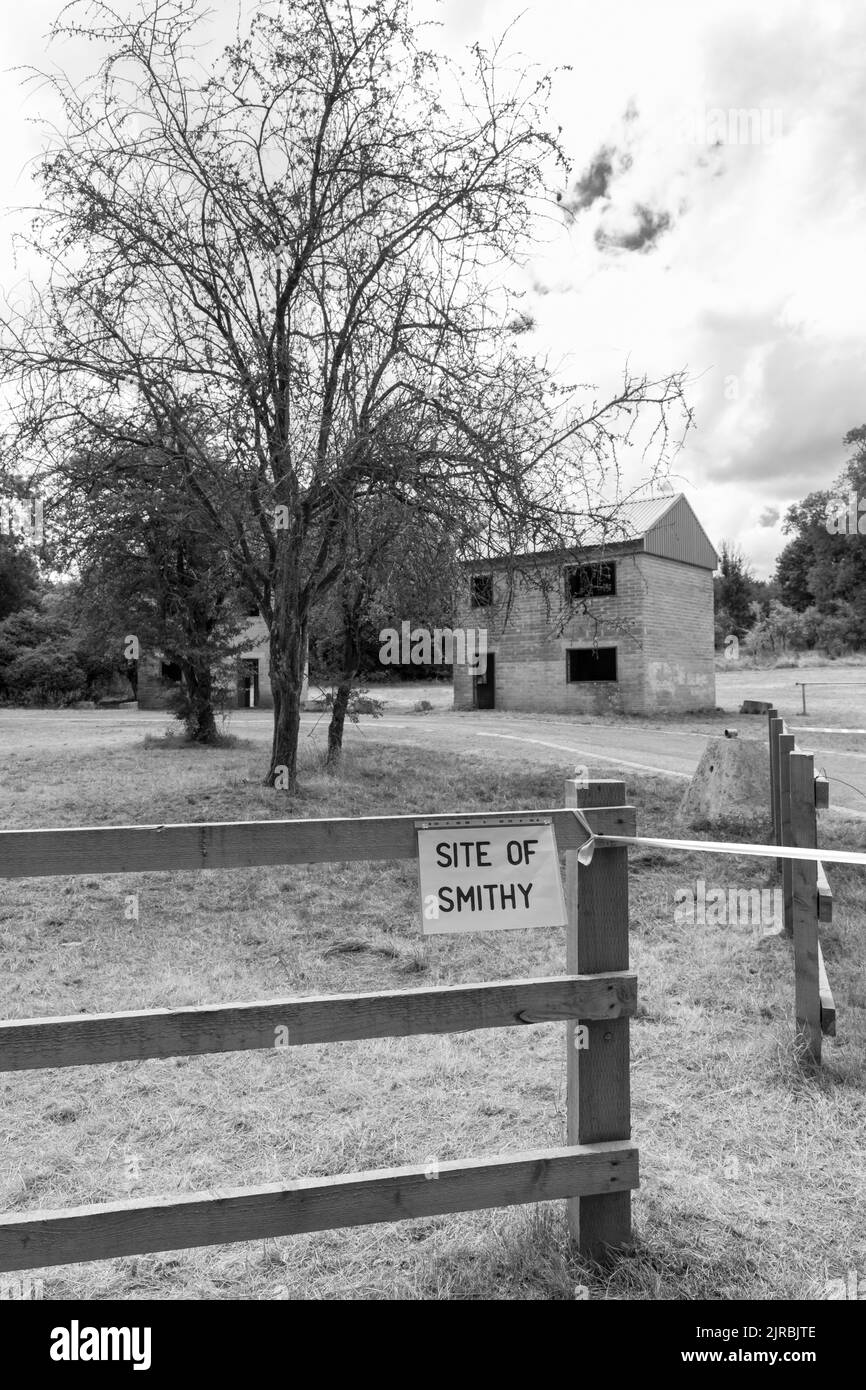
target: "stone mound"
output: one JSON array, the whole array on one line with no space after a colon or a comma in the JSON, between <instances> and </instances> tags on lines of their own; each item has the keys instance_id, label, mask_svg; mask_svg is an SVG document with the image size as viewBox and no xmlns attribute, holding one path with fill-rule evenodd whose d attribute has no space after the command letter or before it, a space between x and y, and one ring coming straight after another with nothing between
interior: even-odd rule
<instances>
[{"instance_id":1,"label":"stone mound","mask_svg":"<svg viewBox=\"0 0 866 1390\"><path fill-rule=\"evenodd\" d=\"M679 807L676 821L687 826L733 820L764 822L770 817L770 804L768 753L761 741L730 738L710 740Z\"/></svg>"}]
</instances>

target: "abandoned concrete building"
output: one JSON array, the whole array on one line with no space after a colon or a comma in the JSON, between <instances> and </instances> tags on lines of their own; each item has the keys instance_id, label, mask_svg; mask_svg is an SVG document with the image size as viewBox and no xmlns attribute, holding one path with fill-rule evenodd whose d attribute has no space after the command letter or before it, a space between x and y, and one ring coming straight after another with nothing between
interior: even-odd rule
<instances>
[{"instance_id":1,"label":"abandoned concrete building","mask_svg":"<svg viewBox=\"0 0 866 1390\"><path fill-rule=\"evenodd\" d=\"M273 708L273 700L269 672L269 652L267 628L261 617L249 618L244 636L242 653L236 658L231 706L237 708ZM178 688L180 677L179 667L163 658L159 653L148 655L142 654L138 666L137 696L140 709L161 709L166 707L172 692ZM302 703L307 700L307 682L305 678L302 694Z\"/></svg>"},{"instance_id":2,"label":"abandoned concrete building","mask_svg":"<svg viewBox=\"0 0 866 1390\"><path fill-rule=\"evenodd\" d=\"M467 564L462 624L487 629L487 670L474 672L469 665L454 666L454 708L576 713L679 711L715 707L713 581L719 558L685 496L678 494L628 504L618 512L616 538L583 550L580 564L563 564L560 556L532 555L532 575L515 573L509 612L507 562L500 560Z\"/></svg>"}]
</instances>

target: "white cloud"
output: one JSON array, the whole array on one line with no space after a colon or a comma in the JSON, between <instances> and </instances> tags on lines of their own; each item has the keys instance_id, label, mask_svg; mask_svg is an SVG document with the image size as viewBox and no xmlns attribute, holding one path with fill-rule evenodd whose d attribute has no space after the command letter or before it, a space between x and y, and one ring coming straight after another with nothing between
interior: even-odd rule
<instances>
[{"instance_id":1,"label":"white cloud","mask_svg":"<svg viewBox=\"0 0 866 1390\"><path fill-rule=\"evenodd\" d=\"M546 66L571 64L558 78L552 110L578 177L604 143L631 154L631 168L614 173L607 205L601 202L541 244L525 278L529 309L538 319L532 343L566 365L571 376L605 385L617 379L627 356L633 368L658 373L688 366L697 425L676 468L712 538L735 538L759 572L768 572L784 539L768 518L814 487L827 486L845 462L841 436L866 418L862 332L866 294L862 233L866 176L866 111L862 99L862 73L866 68L866 13L842 0L727 0L721 8L683 0L512 0L421 0L417 12L443 23L429 38L455 52L476 38L488 40L524 11L504 47ZM39 135L25 123L41 106L36 93L23 100L17 77L6 70L0 82L0 186L6 206L31 199L24 163L40 148ZM25 7L3 6L3 48L7 64L45 63L44 35L60 0L33 0ZM758 110L766 137L762 144L723 143L714 149L683 136L710 127L710 112L733 112L731 131L740 129L738 111ZM670 227L644 252L601 250L594 239L597 228L615 238L639 225L638 204L670 217ZM0 228L0 281L8 289L21 274L12 261L8 222ZM55 56L83 73L92 59L73 44ZM624 121L630 102L637 115Z\"/></svg>"}]
</instances>

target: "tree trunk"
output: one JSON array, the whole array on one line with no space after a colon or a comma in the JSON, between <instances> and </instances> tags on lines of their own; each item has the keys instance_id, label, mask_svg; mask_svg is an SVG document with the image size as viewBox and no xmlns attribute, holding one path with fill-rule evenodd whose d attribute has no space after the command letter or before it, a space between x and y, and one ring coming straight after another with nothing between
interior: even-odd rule
<instances>
[{"instance_id":1,"label":"tree trunk","mask_svg":"<svg viewBox=\"0 0 866 1390\"><path fill-rule=\"evenodd\" d=\"M300 682L295 682L285 675L285 666L281 671L282 658L274 650L273 639L271 645L271 680L274 702L274 726L271 757L265 785L294 793L297 789L297 758L300 724Z\"/></svg>"},{"instance_id":2,"label":"tree trunk","mask_svg":"<svg viewBox=\"0 0 866 1390\"><path fill-rule=\"evenodd\" d=\"M343 597L343 651L342 672L335 696L328 732L328 743L326 759L326 770L335 772L341 757L345 720L353 682L360 668L360 618L365 593L361 586L353 595Z\"/></svg>"},{"instance_id":3,"label":"tree trunk","mask_svg":"<svg viewBox=\"0 0 866 1390\"><path fill-rule=\"evenodd\" d=\"M274 702L274 726L270 764L264 785L294 793L297 789L297 762L304 666L307 637L306 616L300 613L299 578L292 554L284 540L285 533L280 533L278 544L283 541L283 553L279 558L274 590L274 616L269 636L270 676Z\"/></svg>"},{"instance_id":4,"label":"tree trunk","mask_svg":"<svg viewBox=\"0 0 866 1390\"><path fill-rule=\"evenodd\" d=\"M192 733L192 740L198 743L211 745L216 743L219 737L213 705L209 694L200 698L194 711L195 724ZM210 679L206 684L210 685Z\"/></svg>"},{"instance_id":5,"label":"tree trunk","mask_svg":"<svg viewBox=\"0 0 866 1390\"><path fill-rule=\"evenodd\" d=\"M185 706L180 713L189 739L194 742L204 744L215 744L218 739L218 733L213 705L213 679L210 667L199 668L183 662L182 668L186 695Z\"/></svg>"},{"instance_id":6,"label":"tree trunk","mask_svg":"<svg viewBox=\"0 0 866 1390\"><path fill-rule=\"evenodd\" d=\"M326 768L330 771L335 771L340 761L345 718L352 686L352 678L342 679L338 686L332 709L332 713L328 731L328 742L326 760Z\"/></svg>"}]
</instances>

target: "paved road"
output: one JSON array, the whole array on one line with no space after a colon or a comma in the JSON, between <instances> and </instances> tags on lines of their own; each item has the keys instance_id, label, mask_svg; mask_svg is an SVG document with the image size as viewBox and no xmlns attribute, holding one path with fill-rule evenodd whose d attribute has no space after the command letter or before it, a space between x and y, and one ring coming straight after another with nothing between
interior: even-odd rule
<instances>
[{"instance_id":1,"label":"paved road","mask_svg":"<svg viewBox=\"0 0 866 1390\"><path fill-rule=\"evenodd\" d=\"M526 758L535 747L585 764L589 759L618 768L662 773L686 779L691 776L707 736L704 731L683 732L666 727L598 725L571 720L475 713L448 714L437 712L426 717L407 713L376 719L362 717L359 725L346 725L346 745L373 740L447 747L454 752L496 748L498 757ZM126 746L141 740L148 733L158 737L169 722L162 711L92 711L0 710L0 755L68 747L77 751ZM233 711L229 730L238 737L269 743L272 726L270 711ZM324 737L328 719L321 715L305 714L302 719L303 737Z\"/></svg>"},{"instance_id":2,"label":"paved road","mask_svg":"<svg viewBox=\"0 0 866 1390\"><path fill-rule=\"evenodd\" d=\"M564 775L578 767L586 767L591 774L663 773L687 782L697 764L709 735L722 732L726 719L694 721L694 727L684 729L665 723L626 721L583 722L564 717L524 716L484 712L456 714L439 710L426 716L407 713L388 714L379 721L364 717L358 725L347 725L346 746L367 742L408 744L455 756L487 750L499 760L520 761L535 757L561 765ZM141 740L147 732L158 735L167 725L167 715L157 711L44 711L0 710L0 757L5 761L36 750L74 748L77 752L127 746ZM821 735L809 734L807 746L816 751L816 765L830 776L832 808L852 817L866 819L866 797L855 788L866 790L866 736L862 741L862 751L840 751L821 745ZM268 711L236 711L231 718L232 733L268 745L271 735L271 717ZM327 719L309 713L303 717L303 737L323 738ZM763 720L736 722L742 737L761 737Z\"/></svg>"},{"instance_id":3,"label":"paved road","mask_svg":"<svg viewBox=\"0 0 866 1390\"><path fill-rule=\"evenodd\" d=\"M468 714L365 721L351 730L346 743L367 739L412 743L453 752L476 752L488 747L501 759L524 759L536 752L563 764L566 773L573 767L586 767L590 774L615 776L621 770L627 779L629 772L660 773L686 781L692 776L710 735L722 735L726 719L692 730L678 730L667 724L585 724L570 720L548 720L538 717L497 716L474 713ZM831 779L831 806L851 818L866 819L866 737L861 752L839 751L819 747L819 736L811 735L802 745L815 752L815 766ZM756 720L751 728L740 727L740 737L759 737L764 725Z\"/></svg>"},{"instance_id":4,"label":"paved road","mask_svg":"<svg viewBox=\"0 0 866 1390\"><path fill-rule=\"evenodd\" d=\"M468 713L425 718L416 716L365 722L351 730L348 741L357 742L371 738L446 748L453 752L489 752L499 758L524 760L538 750L549 760L594 768L610 765L612 775L617 769L669 774L687 781L691 776L705 743L706 734L642 728L620 728L539 717L497 716L492 714Z\"/></svg>"}]
</instances>

